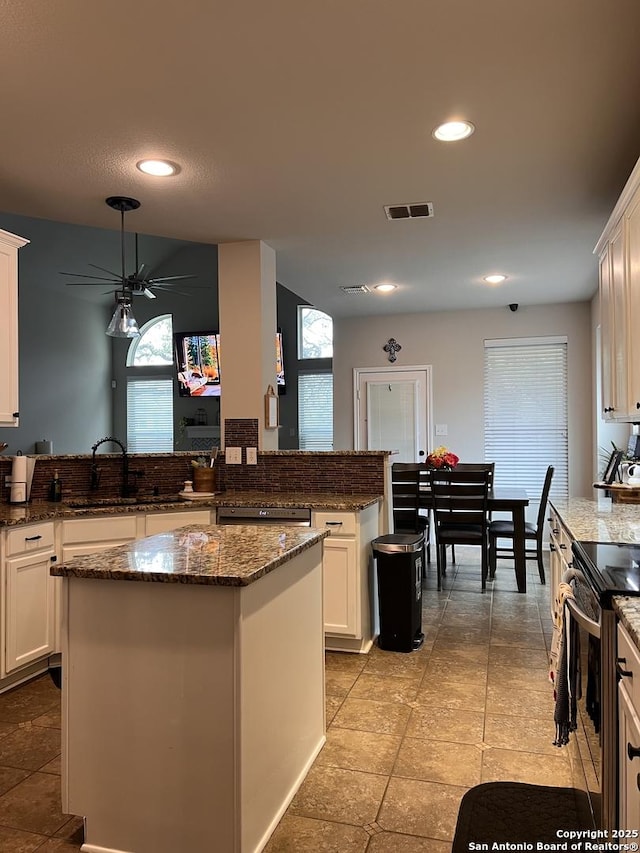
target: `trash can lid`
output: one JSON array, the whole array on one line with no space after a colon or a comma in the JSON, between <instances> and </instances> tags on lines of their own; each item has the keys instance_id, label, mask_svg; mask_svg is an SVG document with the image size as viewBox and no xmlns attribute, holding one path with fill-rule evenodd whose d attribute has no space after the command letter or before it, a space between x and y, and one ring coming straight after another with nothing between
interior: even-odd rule
<instances>
[{"instance_id":1,"label":"trash can lid","mask_svg":"<svg viewBox=\"0 0 640 853\"><path fill-rule=\"evenodd\" d=\"M399 534L388 534L378 537L371 542L374 552L387 553L413 553L421 550L423 546L424 538L423 534Z\"/></svg>"}]
</instances>

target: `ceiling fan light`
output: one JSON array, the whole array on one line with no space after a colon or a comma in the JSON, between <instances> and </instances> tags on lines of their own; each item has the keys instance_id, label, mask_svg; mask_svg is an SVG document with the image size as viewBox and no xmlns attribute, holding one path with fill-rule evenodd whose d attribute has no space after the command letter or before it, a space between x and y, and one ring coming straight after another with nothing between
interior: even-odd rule
<instances>
[{"instance_id":1,"label":"ceiling fan light","mask_svg":"<svg viewBox=\"0 0 640 853\"><path fill-rule=\"evenodd\" d=\"M503 282L507 279L507 276L503 274L493 274L485 276L483 280L489 284L495 285L499 284Z\"/></svg>"},{"instance_id":2,"label":"ceiling fan light","mask_svg":"<svg viewBox=\"0 0 640 853\"><path fill-rule=\"evenodd\" d=\"M133 316L130 302L124 297L117 297L117 304L110 322L106 330L106 334L112 337L125 338L131 338L136 337L140 334L137 322Z\"/></svg>"},{"instance_id":3,"label":"ceiling fan light","mask_svg":"<svg viewBox=\"0 0 640 853\"><path fill-rule=\"evenodd\" d=\"M148 159L137 162L136 167L142 172L152 176L163 177L175 175L179 172L179 166L171 161L155 159Z\"/></svg>"},{"instance_id":4,"label":"ceiling fan light","mask_svg":"<svg viewBox=\"0 0 640 853\"><path fill-rule=\"evenodd\" d=\"M383 293L387 293L391 292L395 290L397 286L394 284L388 282L384 282L377 285L375 285L374 289L379 292Z\"/></svg>"},{"instance_id":5,"label":"ceiling fan light","mask_svg":"<svg viewBox=\"0 0 640 853\"><path fill-rule=\"evenodd\" d=\"M464 120L444 122L433 130L433 135L437 140L449 142L462 140L472 135L475 130L475 126L471 122Z\"/></svg>"}]
</instances>

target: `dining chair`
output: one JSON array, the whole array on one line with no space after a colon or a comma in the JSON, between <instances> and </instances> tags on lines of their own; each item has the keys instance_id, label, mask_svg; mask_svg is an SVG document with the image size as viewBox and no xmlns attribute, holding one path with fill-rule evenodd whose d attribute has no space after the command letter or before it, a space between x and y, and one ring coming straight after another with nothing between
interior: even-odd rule
<instances>
[{"instance_id":1,"label":"dining chair","mask_svg":"<svg viewBox=\"0 0 640 853\"><path fill-rule=\"evenodd\" d=\"M391 473L392 504L394 533L423 533L425 541L423 556L430 563L430 514L424 515L420 513L420 486L424 479L425 466L419 463L393 463ZM426 564L423 562L423 577L426 572Z\"/></svg>"},{"instance_id":2,"label":"dining chair","mask_svg":"<svg viewBox=\"0 0 640 853\"><path fill-rule=\"evenodd\" d=\"M493 482L495 470L495 462L467 463L459 463L455 467L456 471L489 471L489 491L493 486ZM452 563L455 563L455 546L451 545L451 555Z\"/></svg>"},{"instance_id":3,"label":"dining chair","mask_svg":"<svg viewBox=\"0 0 640 853\"><path fill-rule=\"evenodd\" d=\"M546 473L540 499L536 523L525 522L525 560L536 560L538 568L541 584L545 584L545 572L543 560L543 540L546 509L554 470L553 466L549 466ZM489 576L492 580L495 575L497 560L500 557L515 559L513 544L514 534L514 528L512 520L495 520L490 523L489 530ZM511 540L511 547L498 547L498 539L506 539ZM527 547L527 542L533 542L533 547Z\"/></svg>"},{"instance_id":4,"label":"dining chair","mask_svg":"<svg viewBox=\"0 0 640 853\"><path fill-rule=\"evenodd\" d=\"M488 531L489 525L487 504L488 498L490 473L486 470L472 470L460 471L456 469L452 470L432 470L430 474L430 482L433 504L435 537L437 558L438 590L445 571L445 550L447 545L463 544L481 546L481 587L485 591L489 567L488 542Z\"/></svg>"}]
</instances>

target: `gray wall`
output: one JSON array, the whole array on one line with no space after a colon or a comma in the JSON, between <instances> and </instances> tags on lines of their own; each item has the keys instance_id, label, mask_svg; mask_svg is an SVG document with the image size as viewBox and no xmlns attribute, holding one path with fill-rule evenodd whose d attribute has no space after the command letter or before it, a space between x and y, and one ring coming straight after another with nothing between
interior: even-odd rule
<instances>
[{"instance_id":1,"label":"gray wall","mask_svg":"<svg viewBox=\"0 0 640 853\"><path fill-rule=\"evenodd\" d=\"M591 343L591 304L586 302L544 306L522 307L514 314L508 308L334 320L334 449L351 449L353 445L353 369L357 367L386 367L390 365L382 347L391 336L403 346L394 365L399 369L409 365L433 365L433 421L448 425L448 435L444 438L431 436L431 445L443 443L462 458L482 460L484 456L483 409L483 351L485 339L556 335L568 336L569 384L569 489L572 496L592 496L594 431L593 426L594 384Z\"/></svg>"}]
</instances>

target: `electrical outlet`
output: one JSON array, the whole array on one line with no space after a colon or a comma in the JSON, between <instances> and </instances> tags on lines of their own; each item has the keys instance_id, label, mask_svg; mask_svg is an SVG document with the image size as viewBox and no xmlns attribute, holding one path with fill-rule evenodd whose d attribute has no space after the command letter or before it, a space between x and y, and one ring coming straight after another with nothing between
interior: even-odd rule
<instances>
[{"instance_id":1,"label":"electrical outlet","mask_svg":"<svg viewBox=\"0 0 640 853\"><path fill-rule=\"evenodd\" d=\"M246 447L246 465L257 465L257 447Z\"/></svg>"},{"instance_id":2,"label":"electrical outlet","mask_svg":"<svg viewBox=\"0 0 640 853\"><path fill-rule=\"evenodd\" d=\"M233 465L233 464L238 465L242 464L242 447L225 447L225 463Z\"/></svg>"},{"instance_id":3,"label":"electrical outlet","mask_svg":"<svg viewBox=\"0 0 640 853\"><path fill-rule=\"evenodd\" d=\"M435 424L435 436L444 436L448 435L448 424Z\"/></svg>"}]
</instances>

